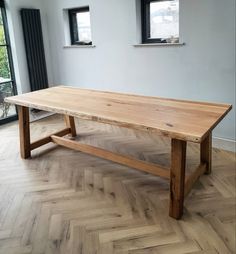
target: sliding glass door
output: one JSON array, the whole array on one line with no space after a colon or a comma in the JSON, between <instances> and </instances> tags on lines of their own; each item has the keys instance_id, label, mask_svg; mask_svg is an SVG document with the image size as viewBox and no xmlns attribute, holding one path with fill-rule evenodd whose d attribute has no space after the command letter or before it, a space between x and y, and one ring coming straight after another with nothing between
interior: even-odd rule
<instances>
[{"instance_id":1,"label":"sliding glass door","mask_svg":"<svg viewBox=\"0 0 236 254\"><path fill-rule=\"evenodd\" d=\"M17 94L14 74L13 66L11 50L10 46L10 42L8 30L6 13L3 0L0 0L0 56L0 124L6 123L17 119L17 112L15 107L9 104L4 102L4 98L10 96Z\"/></svg>"}]
</instances>

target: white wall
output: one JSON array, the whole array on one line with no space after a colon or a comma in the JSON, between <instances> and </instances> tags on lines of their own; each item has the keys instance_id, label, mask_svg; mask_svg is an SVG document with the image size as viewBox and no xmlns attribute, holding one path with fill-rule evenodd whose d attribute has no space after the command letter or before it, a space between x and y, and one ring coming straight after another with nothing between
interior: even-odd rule
<instances>
[{"instance_id":1,"label":"white wall","mask_svg":"<svg viewBox=\"0 0 236 254\"><path fill-rule=\"evenodd\" d=\"M137 42L136 7L136 0L44 0L47 11L54 79L55 84L60 84L99 89L127 92L176 98L181 98L197 100L230 103L235 107L235 0L224 1L220 0L180 0L180 28L181 40L187 44L182 47L149 47L139 48L131 46ZM93 42L97 48L76 48L65 49L65 34L63 20L63 9L82 6L90 5ZM227 139L235 140L235 108L214 132L215 136Z\"/></svg>"},{"instance_id":2,"label":"white wall","mask_svg":"<svg viewBox=\"0 0 236 254\"><path fill-rule=\"evenodd\" d=\"M56 84L71 85L80 87L127 92L149 95L217 102L230 103L235 107L235 0L180 0L180 28L181 40L187 44L182 47L147 47L139 48L132 46L137 42L137 25L136 0L12 0L8 0L12 18L16 45L15 49L18 60L20 81L23 93L29 89L21 25L18 10L22 7L42 8L43 27L50 80ZM97 48L62 48L66 44L65 35L65 27L63 13L63 9L82 6L90 5L93 42ZM235 109L234 109L214 132L214 136L235 141Z\"/></svg>"},{"instance_id":3,"label":"white wall","mask_svg":"<svg viewBox=\"0 0 236 254\"><path fill-rule=\"evenodd\" d=\"M24 93L30 91L30 87L26 56L25 50L23 33L21 20L20 13L20 9L25 8L35 8L40 9L41 13L44 42L46 57L49 82L52 83L53 79L51 73L52 73L50 53L49 46L49 40L48 36L46 19L45 17L46 15L44 11L42 1L36 0L5 0L8 21L13 57L14 67L17 87L18 93Z\"/></svg>"}]
</instances>

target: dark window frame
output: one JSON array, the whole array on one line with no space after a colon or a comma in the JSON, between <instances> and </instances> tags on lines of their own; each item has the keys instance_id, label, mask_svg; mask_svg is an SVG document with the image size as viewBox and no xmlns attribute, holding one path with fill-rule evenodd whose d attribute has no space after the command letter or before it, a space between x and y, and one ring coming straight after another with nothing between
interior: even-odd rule
<instances>
[{"instance_id":1,"label":"dark window frame","mask_svg":"<svg viewBox=\"0 0 236 254\"><path fill-rule=\"evenodd\" d=\"M88 43L81 41L79 41L78 28L77 21L76 17L77 13L90 12L89 6L85 6L87 7L82 7L71 9L68 10L69 18L70 31L71 41L71 45L92 45L92 41Z\"/></svg>"},{"instance_id":2,"label":"dark window frame","mask_svg":"<svg viewBox=\"0 0 236 254\"><path fill-rule=\"evenodd\" d=\"M174 1L172 0L141 0L141 14L142 32L142 42L143 44L154 43L167 43L166 39L160 38L150 38L150 30L151 26L150 21L150 3L153 2Z\"/></svg>"},{"instance_id":3,"label":"dark window frame","mask_svg":"<svg viewBox=\"0 0 236 254\"><path fill-rule=\"evenodd\" d=\"M17 90L16 85L14 68L12 54L10 40L9 31L8 27L7 16L5 6L5 4L3 0L0 0L0 10L2 14L3 25L4 29L5 39L5 44L1 44L0 47L6 47L8 56L9 66L10 70L11 78L9 81L0 83L0 86L5 84L9 83L12 85L12 89L13 95L17 95ZM17 107L16 108L16 114L2 119L0 119L0 125L8 123L15 120L18 120L18 116Z\"/></svg>"}]
</instances>

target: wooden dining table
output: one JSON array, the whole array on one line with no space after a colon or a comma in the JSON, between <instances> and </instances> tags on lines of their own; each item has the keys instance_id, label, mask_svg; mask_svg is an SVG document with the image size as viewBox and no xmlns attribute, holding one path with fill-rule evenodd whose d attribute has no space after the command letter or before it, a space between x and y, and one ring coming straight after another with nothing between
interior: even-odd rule
<instances>
[{"instance_id":1,"label":"wooden dining table","mask_svg":"<svg viewBox=\"0 0 236 254\"><path fill-rule=\"evenodd\" d=\"M233 105L225 104L180 100L111 92L83 89L73 87L61 86L46 89L6 98L5 102L17 105L19 118L20 147L21 157L26 159L31 157L31 151L40 147L50 142L118 163L155 175L166 178L170 181L170 192L169 215L176 219L180 219L183 214L184 198L190 191L195 183L202 174L210 174L212 166L212 131L226 115L231 109ZM164 136L169 137L171 141L171 164L170 168L165 168L156 164L136 159L128 156L122 155L97 147L81 143L75 140L68 138L68 134L74 137L77 135L74 118L85 119L151 133ZM30 139L30 131L29 108L39 109L64 115L66 126L63 130L57 132L33 142ZM186 148L187 142L200 143L200 159L199 165L194 172L187 176L185 173L186 163Z\"/></svg>"}]
</instances>

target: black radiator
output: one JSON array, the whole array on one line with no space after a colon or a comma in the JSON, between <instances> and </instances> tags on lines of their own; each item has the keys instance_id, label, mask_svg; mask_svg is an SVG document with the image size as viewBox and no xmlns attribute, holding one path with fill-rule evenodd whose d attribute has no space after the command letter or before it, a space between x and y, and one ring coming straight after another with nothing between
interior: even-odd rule
<instances>
[{"instance_id":1,"label":"black radiator","mask_svg":"<svg viewBox=\"0 0 236 254\"><path fill-rule=\"evenodd\" d=\"M46 88L48 88L48 80L46 64L44 48L42 29L41 23L40 10L36 9L22 9L21 14L23 29L25 44L26 53L29 75L30 83L31 87L31 91L34 91Z\"/></svg>"}]
</instances>

